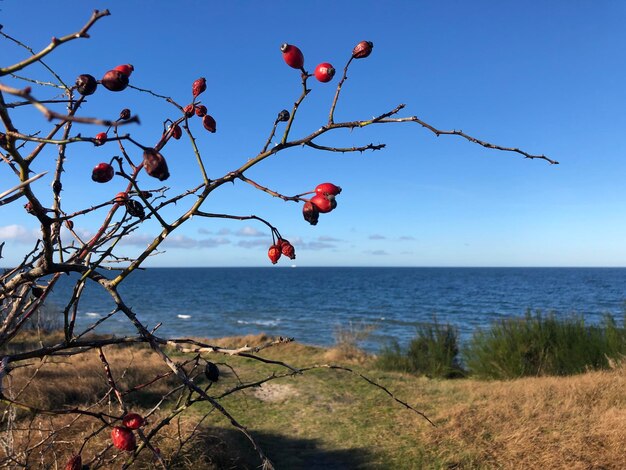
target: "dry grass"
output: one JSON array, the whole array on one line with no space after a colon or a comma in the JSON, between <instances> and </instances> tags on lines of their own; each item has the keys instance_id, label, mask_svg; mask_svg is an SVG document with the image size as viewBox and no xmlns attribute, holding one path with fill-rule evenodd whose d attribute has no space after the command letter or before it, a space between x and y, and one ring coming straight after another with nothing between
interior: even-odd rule
<instances>
[{"instance_id":1,"label":"dry grass","mask_svg":"<svg viewBox=\"0 0 626 470\"><path fill-rule=\"evenodd\" d=\"M481 382L468 380L440 383L444 398L433 417L441 424L438 428L422 434L423 439L439 458L453 464L456 456L464 454L474 461L489 467L516 468L561 468L575 469L626 468L626 453L622 450L626 439L626 370L622 368L611 371L595 372L563 378L529 378L503 382Z\"/></svg>"},{"instance_id":2,"label":"dry grass","mask_svg":"<svg viewBox=\"0 0 626 470\"><path fill-rule=\"evenodd\" d=\"M231 396L223 402L256 436L279 468L372 468L407 468L604 469L626 469L626 455L622 450L626 437L626 367L568 377L527 378L509 381L435 380L376 370L366 357L360 365L339 356L337 360L375 379L401 398L425 412L438 425L434 429L421 418L398 405L380 390L352 375L339 371L319 370L295 378L276 380L265 387ZM181 421L173 420L155 441L173 468L253 468L259 463L246 440L216 413L211 413L199 428L201 432L181 448L179 436L186 437L208 408L200 407L185 414ZM93 351L80 360L71 358L42 367L23 395L22 400L52 407L65 406L103 397L108 391L101 362ZM129 347L110 347L105 350L118 385L127 389L168 370L146 347ZM264 356L302 366L328 361L329 351L296 343L279 345L264 352ZM280 368L243 358L215 356L211 360L229 362L245 382L267 376ZM63 430L55 439L66 442L55 454L60 463L83 441L76 431L94 430L99 424L95 419L79 418L72 433ZM174 381L165 379L135 394L133 411L141 412ZM231 347L264 343L268 337L251 336L209 342ZM87 458L108 445L108 429L90 441L84 453ZM20 423L34 429L45 429L53 424L45 417L22 416ZM238 379L224 367L224 375L212 390L216 394L236 384ZM35 369L18 369L12 373L13 388L24 385ZM144 451L136 468L153 468L152 456ZM148 428L168 411L165 406L149 420ZM29 440L17 441L16 446L32 444L39 436L31 431ZM55 417L55 427L69 423L73 416ZM116 402L102 404L112 413L118 412ZM105 455L110 459L115 454L111 448Z\"/></svg>"},{"instance_id":3,"label":"dry grass","mask_svg":"<svg viewBox=\"0 0 626 470\"><path fill-rule=\"evenodd\" d=\"M43 363L36 361L25 367L14 370L10 376L10 386L14 394L22 390L18 400L35 407L49 409L55 409L97 401L109 391L104 368L97 351L95 350L76 356L64 358L55 358ZM146 383L158 375L170 371L147 347L126 347L108 347L103 350L111 367L111 372L119 388L125 390ZM174 380L163 379L135 396L142 399L144 405L166 391ZM130 394L129 398L132 403L134 397Z\"/></svg>"}]
</instances>

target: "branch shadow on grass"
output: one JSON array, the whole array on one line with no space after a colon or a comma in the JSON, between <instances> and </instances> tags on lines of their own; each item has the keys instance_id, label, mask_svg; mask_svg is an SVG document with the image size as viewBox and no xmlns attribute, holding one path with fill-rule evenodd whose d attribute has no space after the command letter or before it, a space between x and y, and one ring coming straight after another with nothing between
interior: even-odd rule
<instances>
[{"instance_id":1,"label":"branch shadow on grass","mask_svg":"<svg viewBox=\"0 0 626 470\"><path fill-rule=\"evenodd\" d=\"M367 449L325 449L320 440L288 436L274 433L254 431L253 436L277 469L297 470L302 469L346 470L371 466L373 456ZM238 430L221 428L204 428L197 435L170 463L171 468L179 469L202 468L218 470L225 469L235 469L250 470L260 468L261 462L248 440Z\"/></svg>"}]
</instances>

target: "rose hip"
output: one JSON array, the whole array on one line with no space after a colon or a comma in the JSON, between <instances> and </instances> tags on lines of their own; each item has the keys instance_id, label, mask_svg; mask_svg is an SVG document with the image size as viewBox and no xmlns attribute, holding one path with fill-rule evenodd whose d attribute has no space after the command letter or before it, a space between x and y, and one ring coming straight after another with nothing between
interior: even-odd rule
<instances>
[{"instance_id":1,"label":"rose hip","mask_svg":"<svg viewBox=\"0 0 626 470\"><path fill-rule=\"evenodd\" d=\"M145 424L144 418L140 415L136 413L128 413L123 417L122 421L123 425L129 429L134 430L138 429Z\"/></svg>"},{"instance_id":2,"label":"rose hip","mask_svg":"<svg viewBox=\"0 0 626 470\"><path fill-rule=\"evenodd\" d=\"M119 71L119 72L128 77L130 77L130 76L134 70L134 67L130 64L122 64L124 65L119 65L114 68L113 70Z\"/></svg>"},{"instance_id":3,"label":"rose hip","mask_svg":"<svg viewBox=\"0 0 626 470\"><path fill-rule=\"evenodd\" d=\"M109 70L104 76L101 80L102 85L109 90L116 92L124 90L128 86L129 82L128 75L124 74L118 70Z\"/></svg>"},{"instance_id":4,"label":"rose hip","mask_svg":"<svg viewBox=\"0 0 626 470\"><path fill-rule=\"evenodd\" d=\"M145 149L143 155L143 162L144 168L149 175L162 181L168 179L170 175L168 169L167 164L163 156L159 152L154 149Z\"/></svg>"},{"instance_id":5,"label":"rose hip","mask_svg":"<svg viewBox=\"0 0 626 470\"><path fill-rule=\"evenodd\" d=\"M105 183L109 181L113 178L114 174L114 169L110 164L106 163L99 163L93 168L92 173L92 180L99 183Z\"/></svg>"},{"instance_id":6,"label":"rose hip","mask_svg":"<svg viewBox=\"0 0 626 470\"><path fill-rule=\"evenodd\" d=\"M301 69L304 63L304 58L302 53L300 49L296 46L285 43L283 43L280 47L284 61L292 68Z\"/></svg>"},{"instance_id":7,"label":"rose hip","mask_svg":"<svg viewBox=\"0 0 626 470\"><path fill-rule=\"evenodd\" d=\"M336 206L335 196L331 195L324 196L319 194L311 198L310 202L317 207L320 213L327 213L333 210Z\"/></svg>"},{"instance_id":8,"label":"rose hip","mask_svg":"<svg viewBox=\"0 0 626 470\"><path fill-rule=\"evenodd\" d=\"M82 74L77 77L76 82L77 91L84 96L92 95L96 91L97 87L97 83L96 79L92 75L86 74Z\"/></svg>"},{"instance_id":9,"label":"rose hip","mask_svg":"<svg viewBox=\"0 0 626 470\"><path fill-rule=\"evenodd\" d=\"M323 183L318 185L315 189L315 193L321 195L331 195L335 196L341 193L342 190L341 187L335 185L331 183Z\"/></svg>"},{"instance_id":10,"label":"rose hip","mask_svg":"<svg viewBox=\"0 0 626 470\"><path fill-rule=\"evenodd\" d=\"M330 63L324 62L326 63L321 63L315 68L314 74L317 80L324 83L331 81L335 74L335 69Z\"/></svg>"},{"instance_id":11,"label":"rose hip","mask_svg":"<svg viewBox=\"0 0 626 470\"><path fill-rule=\"evenodd\" d=\"M216 123L215 119L211 116L207 114L202 118L202 122L205 129L211 133L215 133L216 131Z\"/></svg>"},{"instance_id":12,"label":"rose hip","mask_svg":"<svg viewBox=\"0 0 626 470\"><path fill-rule=\"evenodd\" d=\"M196 105L195 110L195 114L199 117L204 117L207 113L207 107L203 105Z\"/></svg>"},{"instance_id":13,"label":"rose hip","mask_svg":"<svg viewBox=\"0 0 626 470\"><path fill-rule=\"evenodd\" d=\"M117 426L113 428L111 433L111 437L113 445L120 450L127 451L131 451L135 450L136 446L136 439L132 431L125 427Z\"/></svg>"},{"instance_id":14,"label":"rose hip","mask_svg":"<svg viewBox=\"0 0 626 470\"><path fill-rule=\"evenodd\" d=\"M308 200L303 206L303 215L304 219L312 225L317 225L319 218L319 209Z\"/></svg>"},{"instance_id":15,"label":"rose hip","mask_svg":"<svg viewBox=\"0 0 626 470\"><path fill-rule=\"evenodd\" d=\"M281 251L280 247L276 245L271 245L268 251L268 256L273 264L276 264L281 256Z\"/></svg>"},{"instance_id":16,"label":"rose hip","mask_svg":"<svg viewBox=\"0 0 626 470\"><path fill-rule=\"evenodd\" d=\"M206 90L206 80L203 76L194 81L192 85L192 94L194 98L198 96Z\"/></svg>"},{"instance_id":17,"label":"rose hip","mask_svg":"<svg viewBox=\"0 0 626 470\"><path fill-rule=\"evenodd\" d=\"M373 47L373 43L370 41L360 41L354 48L352 52L352 57L356 59L366 58L371 54Z\"/></svg>"}]
</instances>

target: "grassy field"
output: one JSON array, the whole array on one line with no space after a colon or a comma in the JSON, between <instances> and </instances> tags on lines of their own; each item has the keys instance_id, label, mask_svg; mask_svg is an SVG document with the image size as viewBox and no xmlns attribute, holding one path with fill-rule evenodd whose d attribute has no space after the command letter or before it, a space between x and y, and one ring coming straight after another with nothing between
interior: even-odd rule
<instances>
[{"instance_id":1,"label":"grassy field","mask_svg":"<svg viewBox=\"0 0 626 470\"><path fill-rule=\"evenodd\" d=\"M220 401L253 434L277 468L289 469L412 468L611 469L626 468L626 454L622 448L626 440L626 368L618 366L610 370L565 377L526 378L508 381L482 381L471 379L440 380L377 370L371 357L289 343L266 350L262 356L300 367L331 363L346 366L355 372L322 368L291 377L273 380L261 386L224 397ZM186 412L182 420L172 422L157 443L174 468L256 468L260 463L247 440L220 415L202 404ZM21 400L53 408L104 396L108 390L96 352L81 360L64 359L62 364L42 368L21 396ZM143 347L105 349L120 387L131 387L167 369ZM245 358L211 355L212 361L232 365L237 375L224 365L219 366L223 376L209 391L216 396L242 382L252 382L286 370L282 367ZM137 412L153 405L167 385L168 379L130 396ZM383 390L362 379L358 372L382 385L400 399L426 414L435 425L395 401ZM15 391L33 374L27 367L12 372L12 385ZM178 436L189 431L203 416L198 435L178 450ZM100 450L103 445L93 438L83 453L87 456ZM154 468L151 458L146 455L137 468ZM65 448L72 449L72 435L67 435ZM83 429L91 429L92 423L82 419ZM257 337L245 339L247 343L263 340ZM241 341L233 340L225 342L234 345ZM32 418L25 415L19 418L25 421Z\"/></svg>"}]
</instances>

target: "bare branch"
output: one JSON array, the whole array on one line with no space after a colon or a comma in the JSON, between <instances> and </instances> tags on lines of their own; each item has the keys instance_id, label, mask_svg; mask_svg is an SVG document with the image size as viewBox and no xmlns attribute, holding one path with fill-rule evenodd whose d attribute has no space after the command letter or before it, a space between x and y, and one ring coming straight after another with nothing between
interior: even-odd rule
<instances>
[{"instance_id":1,"label":"bare branch","mask_svg":"<svg viewBox=\"0 0 626 470\"><path fill-rule=\"evenodd\" d=\"M55 49L61 45L72 40L80 38L89 38L88 31L100 18L110 15L109 10L105 10L101 11L95 10L89 20L78 32L70 34L60 38L53 38L48 46L30 57L20 62L8 67L0 68L0 76L2 76L19 71L20 70L35 62L39 61ZM0 34L8 38L11 38L1 31Z\"/></svg>"}]
</instances>

